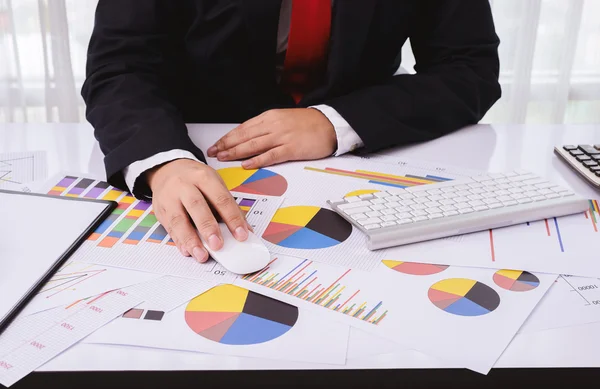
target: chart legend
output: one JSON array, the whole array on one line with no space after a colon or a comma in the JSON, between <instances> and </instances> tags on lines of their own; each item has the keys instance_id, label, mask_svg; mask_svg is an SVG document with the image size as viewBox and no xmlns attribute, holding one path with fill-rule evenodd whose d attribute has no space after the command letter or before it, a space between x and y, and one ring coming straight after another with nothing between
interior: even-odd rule
<instances>
[{"instance_id":1,"label":"chart legend","mask_svg":"<svg viewBox=\"0 0 600 389\"><path fill-rule=\"evenodd\" d=\"M298 319L298 308L293 306L234 285L224 284L213 288L193 299L187 306L185 312L185 320L191 330L205 338L222 344L235 345L249 345L267 342L282 336L292 328Z\"/></svg>"}]
</instances>

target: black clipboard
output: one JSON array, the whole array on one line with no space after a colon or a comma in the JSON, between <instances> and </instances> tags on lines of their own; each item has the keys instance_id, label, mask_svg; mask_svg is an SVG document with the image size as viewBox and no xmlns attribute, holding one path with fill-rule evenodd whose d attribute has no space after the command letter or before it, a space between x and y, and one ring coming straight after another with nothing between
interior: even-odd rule
<instances>
[{"instance_id":1,"label":"black clipboard","mask_svg":"<svg viewBox=\"0 0 600 389\"><path fill-rule=\"evenodd\" d=\"M18 314L26 305L52 277L69 258L112 212L117 207L117 203L113 201L54 196L41 194L2 190L0 188L0 193L18 196L32 196L50 198L57 201L76 201L106 204L104 208L98 215L67 249L59 256L51 267L32 285L21 299L7 313L4 318L0 318L0 336ZM4 221L0 220L0 223Z\"/></svg>"}]
</instances>

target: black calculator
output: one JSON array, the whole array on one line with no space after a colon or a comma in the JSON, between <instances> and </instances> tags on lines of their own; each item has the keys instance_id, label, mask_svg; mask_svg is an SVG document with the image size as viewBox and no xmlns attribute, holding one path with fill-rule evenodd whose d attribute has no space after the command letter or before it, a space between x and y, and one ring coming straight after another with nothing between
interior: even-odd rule
<instances>
[{"instance_id":1,"label":"black calculator","mask_svg":"<svg viewBox=\"0 0 600 389\"><path fill-rule=\"evenodd\" d=\"M555 153L559 156L572 168L582 176L591 184L596 188L600 190L600 145L589 145L583 144L581 145L567 145L560 147L555 147Z\"/></svg>"}]
</instances>

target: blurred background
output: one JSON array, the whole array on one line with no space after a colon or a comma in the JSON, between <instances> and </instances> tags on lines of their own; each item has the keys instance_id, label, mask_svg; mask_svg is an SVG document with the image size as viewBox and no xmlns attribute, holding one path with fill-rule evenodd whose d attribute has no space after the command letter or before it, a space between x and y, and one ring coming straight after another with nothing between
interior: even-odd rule
<instances>
[{"instance_id":1,"label":"blurred background","mask_svg":"<svg viewBox=\"0 0 600 389\"><path fill-rule=\"evenodd\" d=\"M501 41L500 47L502 98L483 119L483 123L600 123L600 113L600 0L491 0L497 31ZM79 92L85 76L86 49L93 26L94 12L97 0L0 0L0 122L84 122L84 106ZM408 44L404 48L402 68L413 73L414 60Z\"/></svg>"}]
</instances>

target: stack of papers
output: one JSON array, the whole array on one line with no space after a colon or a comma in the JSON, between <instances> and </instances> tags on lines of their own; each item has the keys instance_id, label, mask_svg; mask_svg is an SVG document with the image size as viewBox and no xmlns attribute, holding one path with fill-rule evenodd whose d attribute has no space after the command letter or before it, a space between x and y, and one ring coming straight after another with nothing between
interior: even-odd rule
<instances>
[{"instance_id":1,"label":"stack of papers","mask_svg":"<svg viewBox=\"0 0 600 389\"><path fill-rule=\"evenodd\" d=\"M140 201L97 178L74 173L57 175L35 189L43 194L118 201L118 209L97 229L0 338L0 383L9 386L78 342L144 347L256 358L308 362L330 368L345 365L349 359L412 349L454 365L487 374L518 332L530 332L600 321L600 268L586 260L580 251L598 250L599 202L591 200L588 212L583 214L372 252L366 249L364 236L327 207L326 200L390 189L387 177L406 186L427 185L480 173L417 161L395 160L388 157L342 157L320 161L298 162L248 172L235 163L212 163L273 255L268 267L257 273L238 277L212 261L202 265L181 256L148 203Z\"/></svg>"}]
</instances>

